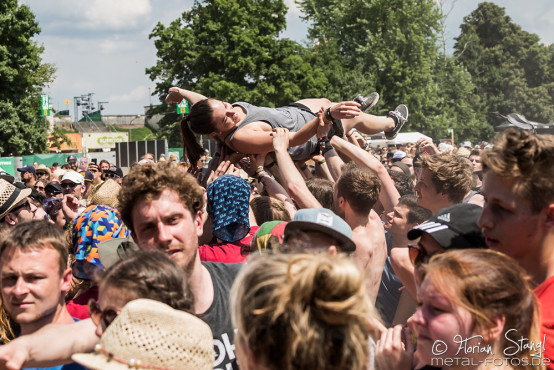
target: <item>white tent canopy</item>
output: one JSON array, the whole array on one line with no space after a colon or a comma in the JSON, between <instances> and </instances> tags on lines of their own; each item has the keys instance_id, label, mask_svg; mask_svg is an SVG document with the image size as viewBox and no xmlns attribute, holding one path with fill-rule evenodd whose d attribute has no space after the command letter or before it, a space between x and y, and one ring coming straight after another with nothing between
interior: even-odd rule
<instances>
[{"instance_id":1,"label":"white tent canopy","mask_svg":"<svg viewBox=\"0 0 554 370\"><path fill-rule=\"evenodd\" d=\"M372 135L371 138L373 143L378 143L381 145L386 144L384 145L395 144L404 144L412 142L413 143L417 142L419 139L423 138L427 139L431 139L431 138L419 132L406 132L402 133L398 133L396 138L393 140L386 140L383 134ZM379 143L382 141L384 143Z\"/></svg>"}]
</instances>

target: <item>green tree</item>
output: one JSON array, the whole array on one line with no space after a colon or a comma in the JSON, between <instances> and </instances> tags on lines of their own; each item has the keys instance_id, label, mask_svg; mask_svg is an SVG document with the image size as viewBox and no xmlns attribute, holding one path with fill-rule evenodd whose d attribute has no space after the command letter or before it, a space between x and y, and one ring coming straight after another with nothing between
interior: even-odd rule
<instances>
[{"instance_id":1,"label":"green tree","mask_svg":"<svg viewBox=\"0 0 554 370\"><path fill-rule=\"evenodd\" d=\"M42 62L41 55L44 49L31 39L39 33L40 29L34 15L26 5L19 5L17 0L2 0L0 4L0 130L0 154L5 155L15 155L44 152L47 148L46 123L38 117L40 113L40 91L52 80L55 69L50 65Z\"/></svg>"},{"instance_id":2,"label":"green tree","mask_svg":"<svg viewBox=\"0 0 554 370\"><path fill-rule=\"evenodd\" d=\"M505 9L489 2L480 3L478 8L465 18L455 45L455 56L468 70L475 85L475 92L481 99L480 111L485 112L499 112L503 114L515 112L523 114L530 120L548 123L554 119L554 81L552 73L552 49L540 44L538 36L523 30L505 14ZM490 124L500 123L489 116Z\"/></svg>"},{"instance_id":3,"label":"green tree","mask_svg":"<svg viewBox=\"0 0 554 370\"><path fill-rule=\"evenodd\" d=\"M362 92L368 92L374 89L381 94L381 101L376 109L378 113L384 114L398 103L406 103L410 110L410 117L406 130L419 130L435 138L446 137L448 128L455 128L455 132L462 134L456 127L462 124L476 125L477 118L471 104L464 99L460 101L456 98L471 85L471 78L461 67L439 52L439 40L438 33L441 28L442 15L433 0L300 0L299 4L303 10L307 21L311 22L308 35L314 42L319 41L320 46L314 49L314 64L323 68L330 83L325 92L325 96L333 96L337 89L343 97ZM464 130L463 135L471 135L469 131Z\"/></svg>"},{"instance_id":4,"label":"green tree","mask_svg":"<svg viewBox=\"0 0 554 370\"><path fill-rule=\"evenodd\" d=\"M150 35L156 45L158 61L155 66L146 69L151 79L157 83L156 92L162 98L170 86L176 85L225 101L247 101L257 105L276 106L287 104L304 97L321 96L321 91L327 84L327 80L321 71L309 65L306 49L299 44L288 39L279 39L279 34L285 27L287 9L282 0L207 0L202 2L196 1L191 9L167 26L158 23ZM160 134L168 139L170 145L179 145L178 118L171 107L165 105L157 108L157 112L168 113L160 123Z\"/></svg>"},{"instance_id":5,"label":"green tree","mask_svg":"<svg viewBox=\"0 0 554 370\"><path fill-rule=\"evenodd\" d=\"M436 30L440 16L432 0L303 0L298 2L304 11L306 20L312 22L309 32L309 36L334 47L335 56L346 69L357 72L360 77L369 78L365 82L367 88L374 87L382 96L383 104L379 106L389 108L400 101L407 103L418 118L413 121L426 119L417 113L427 98L436 96L435 87L430 82L435 61L438 55Z\"/></svg>"}]
</instances>

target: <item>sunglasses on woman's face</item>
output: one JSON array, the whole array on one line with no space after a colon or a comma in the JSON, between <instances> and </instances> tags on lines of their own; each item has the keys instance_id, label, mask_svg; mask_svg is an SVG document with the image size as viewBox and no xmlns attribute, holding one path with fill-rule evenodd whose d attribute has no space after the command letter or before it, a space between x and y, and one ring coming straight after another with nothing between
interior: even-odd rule
<instances>
[{"instance_id":1,"label":"sunglasses on woman's face","mask_svg":"<svg viewBox=\"0 0 554 370\"><path fill-rule=\"evenodd\" d=\"M428 263L429 259L435 254L430 255L426 252L424 248L418 245L413 245L409 244L408 246L409 252L409 256L410 260L414 266L418 266L424 263Z\"/></svg>"},{"instance_id":2,"label":"sunglasses on woman's face","mask_svg":"<svg viewBox=\"0 0 554 370\"><path fill-rule=\"evenodd\" d=\"M101 310L97 302L92 298L88 301L88 312L95 326L96 326L101 322L104 328L108 327L115 319L120 313L112 309Z\"/></svg>"}]
</instances>

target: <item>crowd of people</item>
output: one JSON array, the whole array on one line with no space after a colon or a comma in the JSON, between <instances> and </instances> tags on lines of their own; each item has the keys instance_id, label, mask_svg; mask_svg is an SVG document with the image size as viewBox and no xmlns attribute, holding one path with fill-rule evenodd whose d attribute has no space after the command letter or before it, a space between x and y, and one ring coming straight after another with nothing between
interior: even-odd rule
<instances>
[{"instance_id":1,"label":"crowd of people","mask_svg":"<svg viewBox=\"0 0 554 370\"><path fill-rule=\"evenodd\" d=\"M176 87L169 89L167 101L190 100L191 112L180 122L186 158L155 158L150 152L125 172L113 163L69 156L66 164L49 167L39 163L18 168L20 180L0 171L0 341L0 368L103 369L464 369L553 369L554 354L554 137L510 128L487 143L450 146L423 139L413 143L380 147L367 140L365 135L382 130L392 140L408 119L408 108L402 104L383 118L366 113L379 101L376 93L337 104L325 99L305 99L283 108L263 108L240 102L231 104ZM196 143L194 133L210 135L218 144L216 153L208 153Z\"/></svg>"}]
</instances>

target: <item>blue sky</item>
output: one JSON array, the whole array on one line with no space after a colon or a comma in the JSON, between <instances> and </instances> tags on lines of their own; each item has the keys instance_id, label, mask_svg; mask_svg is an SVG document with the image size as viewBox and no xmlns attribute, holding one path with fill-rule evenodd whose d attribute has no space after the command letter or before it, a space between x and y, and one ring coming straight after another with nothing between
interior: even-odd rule
<instances>
[{"instance_id":1,"label":"blue sky","mask_svg":"<svg viewBox=\"0 0 554 370\"><path fill-rule=\"evenodd\" d=\"M86 1L64 0L19 0L28 5L38 19L42 31L35 40L46 48L42 59L57 66L56 79L46 90L55 109L65 109L65 98L70 100L69 108L73 115L73 97L94 92L93 101L109 101L103 114L143 114L145 105L158 103L157 97L149 97L155 85L145 73L145 69L156 64L156 50L148 35L158 21L166 25L192 6L192 0L92 0ZM494 2L505 8L508 16L525 30L537 34L546 45L554 42L554 0L495 0ZM477 7L478 0L443 0L445 11L450 11L446 23L446 35L451 47L464 17ZM285 0L289 8L287 19L287 29L282 36L304 42L307 26L300 18L301 14L294 4L294 0Z\"/></svg>"}]
</instances>

